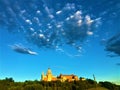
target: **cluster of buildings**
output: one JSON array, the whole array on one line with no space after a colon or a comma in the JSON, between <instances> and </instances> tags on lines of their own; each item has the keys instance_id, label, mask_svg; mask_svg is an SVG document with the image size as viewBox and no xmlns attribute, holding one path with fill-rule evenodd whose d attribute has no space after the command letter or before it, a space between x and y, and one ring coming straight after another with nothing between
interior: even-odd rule
<instances>
[{"instance_id":1,"label":"cluster of buildings","mask_svg":"<svg viewBox=\"0 0 120 90\"><path fill-rule=\"evenodd\" d=\"M79 80L78 76L77 76L73 74L69 75L65 75L61 74L60 75L56 77L57 76L52 75L52 72L50 68L49 67L45 76L44 73L42 73L41 78L42 81L57 81L58 80L62 82L67 81L71 82L72 81L78 81ZM82 80L85 80L83 77Z\"/></svg>"}]
</instances>

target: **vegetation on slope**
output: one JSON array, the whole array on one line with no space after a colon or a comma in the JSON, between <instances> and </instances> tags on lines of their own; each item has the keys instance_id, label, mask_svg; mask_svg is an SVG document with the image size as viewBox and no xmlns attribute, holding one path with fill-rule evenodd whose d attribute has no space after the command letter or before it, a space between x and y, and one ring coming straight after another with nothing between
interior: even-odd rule
<instances>
[{"instance_id":1,"label":"vegetation on slope","mask_svg":"<svg viewBox=\"0 0 120 90\"><path fill-rule=\"evenodd\" d=\"M30 81L20 82L16 82L11 78L6 78L2 80L0 80L0 90L120 90L120 85L116 85L112 83L108 82L100 82L98 83L93 80L89 79L88 79L84 81L79 80L79 81L68 82L68 81L63 82L57 81L46 82L44 81L36 81L38 80Z\"/></svg>"}]
</instances>

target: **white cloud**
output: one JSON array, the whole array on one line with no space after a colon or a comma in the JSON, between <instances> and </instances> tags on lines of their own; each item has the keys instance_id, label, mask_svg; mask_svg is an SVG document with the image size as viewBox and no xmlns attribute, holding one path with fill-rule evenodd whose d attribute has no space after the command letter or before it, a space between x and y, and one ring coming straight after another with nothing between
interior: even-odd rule
<instances>
[{"instance_id":1,"label":"white cloud","mask_svg":"<svg viewBox=\"0 0 120 90\"><path fill-rule=\"evenodd\" d=\"M50 12L47 6L45 6L45 9L48 14L50 14Z\"/></svg>"},{"instance_id":2,"label":"white cloud","mask_svg":"<svg viewBox=\"0 0 120 90\"><path fill-rule=\"evenodd\" d=\"M68 17L64 20L68 20L67 21L71 19Z\"/></svg>"},{"instance_id":3,"label":"white cloud","mask_svg":"<svg viewBox=\"0 0 120 90\"><path fill-rule=\"evenodd\" d=\"M31 25L32 24L31 20L27 19L26 18L25 22Z\"/></svg>"},{"instance_id":4,"label":"white cloud","mask_svg":"<svg viewBox=\"0 0 120 90\"><path fill-rule=\"evenodd\" d=\"M89 15L87 15L85 16L86 22L87 25L91 25L94 21L94 19L93 21Z\"/></svg>"},{"instance_id":5,"label":"white cloud","mask_svg":"<svg viewBox=\"0 0 120 90\"><path fill-rule=\"evenodd\" d=\"M93 32L89 31L87 31L88 36L89 35L93 35Z\"/></svg>"},{"instance_id":6,"label":"white cloud","mask_svg":"<svg viewBox=\"0 0 120 90\"><path fill-rule=\"evenodd\" d=\"M78 20L77 22L78 26L81 26L82 24L82 20Z\"/></svg>"},{"instance_id":7,"label":"white cloud","mask_svg":"<svg viewBox=\"0 0 120 90\"><path fill-rule=\"evenodd\" d=\"M37 17L32 18L36 21L35 22L39 24L40 22L39 23L39 18Z\"/></svg>"},{"instance_id":8,"label":"white cloud","mask_svg":"<svg viewBox=\"0 0 120 90\"><path fill-rule=\"evenodd\" d=\"M42 12L39 10L37 10L36 13L39 14Z\"/></svg>"},{"instance_id":9,"label":"white cloud","mask_svg":"<svg viewBox=\"0 0 120 90\"><path fill-rule=\"evenodd\" d=\"M41 38L44 38L45 40L45 38L44 34L39 34L40 39Z\"/></svg>"},{"instance_id":10,"label":"white cloud","mask_svg":"<svg viewBox=\"0 0 120 90\"><path fill-rule=\"evenodd\" d=\"M67 3L64 8L66 10L74 10L75 8L75 4L74 3L70 4L72 3Z\"/></svg>"},{"instance_id":11,"label":"white cloud","mask_svg":"<svg viewBox=\"0 0 120 90\"><path fill-rule=\"evenodd\" d=\"M34 28L30 28L31 31L34 31Z\"/></svg>"},{"instance_id":12,"label":"white cloud","mask_svg":"<svg viewBox=\"0 0 120 90\"><path fill-rule=\"evenodd\" d=\"M45 9L48 14L48 17L52 19L53 18L55 17L51 14L51 13L48 7L46 6L45 5Z\"/></svg>"},{"instance_id":13,"label":"white cloud","mask_svg":"<svg viewBox=\"0 0 120 90\"><path fill-rule=\"evenodd\" d=\"M55 17L51 14L49 14L48 17L52 19Z\"/></svg>"},{"instance_id":14,"label":"white cloud","mask_svg":"<svg viewBox=\"0 0 120 90\"><path fill-rule=\"evenodd\" d=\"M78 11L74 14L77 15L81 15L82 13L82 11Z\"/></svg>"},{"instance_id":15,"label":"white cloud","mask_svg":"<svg viewBox=\"0 0 120 90\"><path fill-rule=\"evenodd\" d=\"M52 27L52 26L49 22L47 25L50 30Z\"/></svg>"},{"instance_id":16,"label":"white cloud","mask_svg":"<svg viewBox=\"0 0 120 90\"><path fill-rule=\"evenodd\" d=\"M74 15L71 15L70 17L71 19L74 18Z\"/></svg>"},{"instance_id":17,"label":"white cloud","mask_svg":"<svg viewBox=\"0 0 120 90\"><path fill-rule=\"evenodd\" d=\"M57 24L59 25L56 25L57 28L59 28L63 25Z\"/></svg>"},{"instance_id":18,"label":"white cloud","mask_svg":"<svg viewBox=\"0 0 120 90\"><path fill-rule=\"evenodd\" d=\"M21 10L20 13L23 14L27 11L25 10Z\"/></svg>"},{"instance_id":19,"label":"white cloud","mask_svg":"<svg viewBox=\"0 0 120 90\"><path fill-rule=\"evenodd\" d=\"M37 34L37 32L35 32L31 35L34 36L38 35Z\"/></svg>"},{"instance_id":20,"label":"white cloud","mask_svg":"<svg viewBox=\"0 0 120 90\"><path fill-rule=\"evenodd\" d=\"M48 23L47 25L50 26L52 24Z\"/></svg>"},{"instance_id":21,"label":"white cloud","mask_svg":"<svg viewBox=\"0 0 120 90\"><path fill-rule=\"evenodd\" d=\"M46 39L47 42L51 41L49 40L51 39Z\"/></svg>"},{"instance_id":22,"label":"white cloud","mask_svg":"<svg viewBox=\"0 0 120 90\"><path fill-rule=\"evenodd\" d=\"M99 27L97 26L101 25L102 21L101 23L101 17L98 17L100 18L96 18L94 21L96 22L96 25L94 26Z\"/></svg>"},{"instance_id":23,"label":"white cloud","mask_svg":"<svg viewBox=\"0 0 120 90\"><path fill-rule=\"evenodd\" d=\"M28 53L32 55L39 55L37 54L39 53L35 52L28 50Z\"/></svg>"},{"instance_id":24,"label":"white cloud","mask_svg":"<svg viewBox=\"0 0 120 90\"><path fill-rule=\"evenodd\" d=\"M56 47L56 51L64 52L64 50L63 49L58 47L57 45Z\"/></svg>"},{"instance_id":25,"label":"white cloud","mask_svg":"<svg viewBox=\"0 0 120 90\"><path fill-rule=\"evenodd\" d=\"M82 15L81 17L82 11L78 10L80 11L76 11L74 15L75 19L82 19Z\"/></svg>"},{"instance_id":26,"label":"white cloud","mask_svg":"<svg viewBox=\"0 0 120 90\"><path fill-rule=\"evenodd\" d=\"M53 26L48 26L49 29L53 28L51 27Z\"/></svg>"},{"instance_id":27,"label":"white cloud","mask_svg":"<svg viewBox=\"0 0 120 90\"><path fill-rule=\"evenodd\" d=\"M61 10L56 12L57 15L63 12Z\"/></svg>"}]
</instances>

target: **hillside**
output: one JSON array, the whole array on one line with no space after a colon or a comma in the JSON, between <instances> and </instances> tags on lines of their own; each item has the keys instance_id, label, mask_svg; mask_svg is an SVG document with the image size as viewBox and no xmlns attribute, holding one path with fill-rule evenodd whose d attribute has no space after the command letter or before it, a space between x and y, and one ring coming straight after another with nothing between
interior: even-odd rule
<instances>
[{"instance_id":1,"label":"hillside","mask_svg":"<svg viewBox=\"0 0 120 90\"><path fill-rule=\"evenodd\" d=\"M98 87L96 88L91 88L87 90L109 90L109 89L102 87Z\"/></svg>"},{"instance_id":2,"label":"hillside","mask_svg":"<svg viewBox=\"0 0 120 90\"><path fill-rule=\"evenodd\" d=\"M107 81L105 82L100 82L98 83L93 80L89 79L87 79L83 81L81 80L69 82L69 81L62 82L60 81L48 81L50 82L44 81L39 81L35 80L33 81L27 80L24 82L16 82L11 78L6 78L2 80L0 80L0 90L120 90L120 85L117 85Z\"/></svg>"}]
</instances>

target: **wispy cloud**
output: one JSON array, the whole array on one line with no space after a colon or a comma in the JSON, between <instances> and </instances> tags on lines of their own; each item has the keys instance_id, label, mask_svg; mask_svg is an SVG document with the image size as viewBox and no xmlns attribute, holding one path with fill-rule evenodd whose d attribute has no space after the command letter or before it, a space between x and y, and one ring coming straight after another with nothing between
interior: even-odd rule
<instances>
[{"instance_id":1,"label":"wispy cloud","mask_svg":"<svg viewBox=\"0 0 120 90\"><path fill-rule=\"evenodd\" d=\"M106 44L106 49L105 50L120 56L120 33L115 35L111 38L109 39L108 40Z\"/></svg>"},{"instance_id":2,"label":"wispy cloud","mask_svg":"<svg viewBox=\"0 0 120 90\"><path fill-rule=\"evenodd\" d=\"M16 52L24 54L37 55L38 53L33 51L30 49L23 46L19 44L15 44L13 45L9 45L13 51L14 50Z\"/></svg>"}]
</instances>

